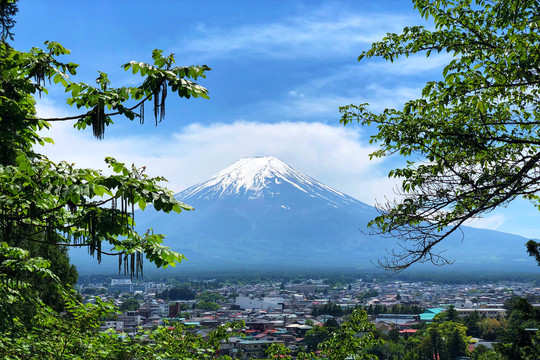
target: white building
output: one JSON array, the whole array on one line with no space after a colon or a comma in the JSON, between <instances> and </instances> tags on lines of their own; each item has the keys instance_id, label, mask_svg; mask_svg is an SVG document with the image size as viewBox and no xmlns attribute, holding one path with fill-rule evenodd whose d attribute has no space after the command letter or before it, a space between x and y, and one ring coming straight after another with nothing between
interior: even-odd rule
<instances>
[{"instance_id":1,"label":"white building","mask_svg":"<svg viewBox=\"0 0 540 360\"><path fill-rule=\"evenodd\" d=\"M265 310L274 309L279 309L283 308L283 304L286 303L284 299L280 297L269 297L257 298L244 296L240 296L236 298L235 303L238 306L242 309L261 309Z\"/></svg>"}]
</instances>

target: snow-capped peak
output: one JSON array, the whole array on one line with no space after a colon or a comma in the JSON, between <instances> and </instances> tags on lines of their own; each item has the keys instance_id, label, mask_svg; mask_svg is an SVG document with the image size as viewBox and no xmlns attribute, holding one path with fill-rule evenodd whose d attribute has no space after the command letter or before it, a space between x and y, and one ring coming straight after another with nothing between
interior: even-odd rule
<instances>
[{"instance_id":1,"label":"snow-capped peak","mask_svg":"<svg viewBox=\"0 0 540 360\"><path fill-rule=\"evenodd\" d=\"M213 199L230 197L247 199L266 198L290 198L294 192L306 198L323 200L329 206L336 207L347 204L366 205L353 198L333 189L294 169L273 156L258 157L243 158L219 172L210 179L202 183L189 188L177 194L177 198L188 203L195 199Z\"/></svg>"},{"instance_id":2,"label":"snow-capped peak","mask_svg":"<svg viewBox=\"0 0 540 360\"><path fill-rule=\"evenodd\" d=\"M209 185L219 185L224 188L234 187L239 193L242 189L246 190L259 191L265 187L267 179L273 178L280 179L285 179L295 174L296 170L287 165L280 160L272 156L267 156L263 157L259 157L243 158L214 175L206 184Z\"/></svg>"}]
</instances>

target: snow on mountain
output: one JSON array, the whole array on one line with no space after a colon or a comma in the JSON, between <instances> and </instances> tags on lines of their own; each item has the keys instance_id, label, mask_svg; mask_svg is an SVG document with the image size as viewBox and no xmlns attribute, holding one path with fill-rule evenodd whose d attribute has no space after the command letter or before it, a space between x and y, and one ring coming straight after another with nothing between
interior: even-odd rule
<instances>
[{"instance_id":1,"label":"snow on mountain","mask_svg":"<svg viewBox=\"0 0 540 360\"><path fill-rule=\"evenodd\" d=\"M199 199L221 199L227 197L254 199L281 196L283 190L300 192L311 197L325 200L328 205L335 207L354 204L364 206L361 202L327 186L312 178L294 169L273 156L243 158L219 172L210 179L202 183L189 188L177 194L177 198L187 202ZM287 208L288 204L283 204L282 208Z\"/></svg>"},{"instance_id":2,"label":"snow on mountain","mask_svg":"<svg viewBox=\"0 0 540 360\"><path fill-rule=\"evenodd\" d=\"M399 249L396 240L368 234L367 223L379 214L376 209L334 189L296 170L273 156L241 159L218 173L210 179L176 194L176 198L195 207L195 211L184 212L179 214L157 212L148 207L144 212L138 211L135 215L137 229L142 232L151 229L166 236L166 244L175 250L185 254L189 261L180 265L180 269L204 270L215 269L249 269L322 268L363 267L373 269L372 263L386 256L389 249ZM458 265L499 267L503 264L517 269L530 264L536 268L535 262L528 258L523 245L527 240L518 236L486 230L462 227L464 238L456 234L437 247L440 251L448 249L446 255ZM83 270L77 254L72 251L74 262ZM113 261L109 271L114 271L118 264ZM89 265L91 272L95 272L94 266Z\"/></svg>"}]
</instances>

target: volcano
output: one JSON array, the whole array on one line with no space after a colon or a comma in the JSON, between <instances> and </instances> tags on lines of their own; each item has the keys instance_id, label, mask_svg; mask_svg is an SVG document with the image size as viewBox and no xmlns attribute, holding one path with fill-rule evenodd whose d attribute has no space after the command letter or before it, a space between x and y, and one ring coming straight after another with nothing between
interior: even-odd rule
<instances>
[{"instance_id":1,"label":"volcano","mask_svg":"<svg viewBox=\"0 0 540 360\"><path fill-rule=\"evenodd\" d=\"M179 216L152 213L148 216L138 215L138 226L150 226L166 234L173 247L185 254L190 262L217 263L235 267L240 264L251 266L270 267L277 266L296 267L337 264L350 266L369 263L375 252L381 256L385 249L377 252L378 245L371 238L360 231L377 213L374 208L334 189L296 170L274 157L243 158L221 171L208 180L176 194L175 198L195 207L195 211L183 213ZM343 250L349 254L345 260L342 255Z\"/></svg>"},{"instance_id":2,"label":"volcano","mask_svg":"<svg viewBox=\"0 0 540 360\"><path fill-rule=\"evenodd\" d=\"M144 232L149 228L166 235L166 245L187 256L188 260L177 268L197 270L242 269L324 269L339 268L374 269L373 263L388 255L387 251L398 247L397 240L370 235L366 224L379 214L376 209L324 184L289 166L275 157L267 156L241 159L218 173L208 180L177 193L174 198L193 206L196 210L177 214L165 214L148 208L135 214L138 231ZM530 270L537 269L533 260L527 257L523 244L528 240L522 237L494 231L463 227L463 235L447 239L440 247L440 251L448 249L445 255L456 262L455 267L469 267L499 269L502 264L507 268L522 269L524 265Z\"/></svg>"}]
</instances>

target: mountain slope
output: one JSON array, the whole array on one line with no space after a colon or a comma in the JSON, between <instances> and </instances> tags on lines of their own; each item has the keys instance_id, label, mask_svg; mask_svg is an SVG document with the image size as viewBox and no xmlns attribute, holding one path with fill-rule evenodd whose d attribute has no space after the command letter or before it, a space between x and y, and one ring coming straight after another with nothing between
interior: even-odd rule
<instances>
[{"instance_id":1,"label":"mountain slope","mask_svg":"<svg viewBox=\"0 0 540 360\"><path fill-rule=\"evenodd\" d=\"M256 268L297 268L314 267L339 268L348 267L373 268L372 263L384 257L389 249L396 248L396 240L367 235L367 223L379 214L374 208L327 186L272 157L243 158L206 181L191 187L175 195L176 198L195 207L195 211L179 214L162 214L149 209L136 214L137 228L141 231L151 228L167 236L167 244L187 256L189 261L180 267L185 269ZM517 268L526 265L534 270L533 263L526 255L524 245L526 238L492 231L463 227L464 241L457 235L442 244L448 248L447 256L463 266L500 267L502 263Z\"/></svg>"},{"instance_id":2,"label":"mountain slope","mask_svg":"<svg viewBox=\"0 0 540 360\"><path fill-rule=\"evenodd\" d=\"M347 249L363 259L362 263L366 263L367 255L375 250L370 239L359 231L376 213L373 208L353 198L335 190L292 168L273 157L242 159L204 182L176 194L176 198L195 207L195 211L183 214L170 221L161 221L164 215L154 213L136 223L143 224L159 223L159 229L184 245L178 247L191 259L213 258L223 263L239 263L264 266L275 264L304 265L321 263L321 257L325 257L324 263L330 265L341 258L336 248ZM348 261L346 265L358 265L360 261Z\"/></svg>"}]
</instances>

